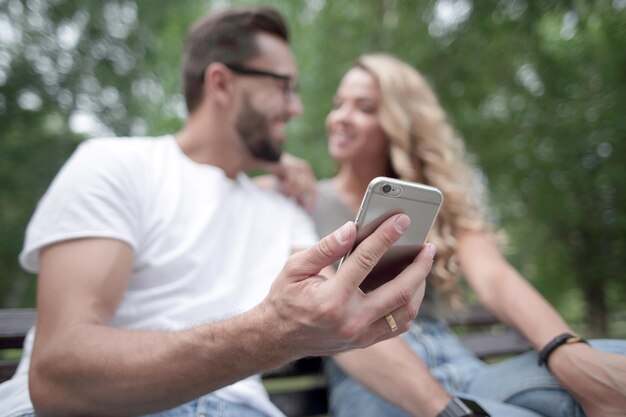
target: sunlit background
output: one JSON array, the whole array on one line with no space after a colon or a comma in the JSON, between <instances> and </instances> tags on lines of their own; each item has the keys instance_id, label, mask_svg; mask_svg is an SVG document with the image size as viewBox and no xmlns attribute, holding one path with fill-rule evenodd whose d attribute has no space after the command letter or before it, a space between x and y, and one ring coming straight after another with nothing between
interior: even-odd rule
<instances>
[{"instance_id":1,"label":"sunlit background","mask_svg":"<svg viewBox=\"0 0 626 417\"><path fill-rule=\"evenodd\" d=\"M288 150L310 160L319 177L331 176L335 167L327 155L323 121L340 77L361 52L388 51L417 66L430 80L490 190L490 219L509 236L505 252L512 263L569 319L593 334L626 335L626 144L626 0L584 1L447 0L431 1L386 0L302 1L265 1L281 10L291 25L293 50L298 58L305 115L290 126ZM67 156L86 137L108 135L155 135L176 132L186 116L180 85L181 46L188 26L207 10L245 1L149 0L126 1L0 0L0 304L5 307L34 305L34 277L22 271L16 263L25 227L36 203Z\"/></svg>"}]
</instances>

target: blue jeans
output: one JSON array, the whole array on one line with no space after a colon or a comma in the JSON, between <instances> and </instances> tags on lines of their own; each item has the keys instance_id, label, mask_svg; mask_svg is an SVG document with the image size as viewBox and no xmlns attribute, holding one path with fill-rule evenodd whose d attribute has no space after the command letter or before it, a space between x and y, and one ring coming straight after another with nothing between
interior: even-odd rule
<instances>
[{"instance_id":1,"label":"blue jeans","mask_svg":"<svg viewBox=\"0 0 626 417\"><path fill-rule=\"evenodd\" d=\"M537 366L537 352L531 351L494 365L487 365L462 346L458 340L445 325L431 321L418 319L403 337L410 347L427 365L437 380L451 393L475 400L494 417L584 417L583 412L577 403L560 385L554 376L543 367ZM331 391L330 398L330 407L333 416L338 417L360 416L365 417L407 417L406 413L377 396L366 388L347 376L331 359L325 365ZM626 355L626 340L595 340L590 343L599 350Z\"/></svg>"}]
</instances>

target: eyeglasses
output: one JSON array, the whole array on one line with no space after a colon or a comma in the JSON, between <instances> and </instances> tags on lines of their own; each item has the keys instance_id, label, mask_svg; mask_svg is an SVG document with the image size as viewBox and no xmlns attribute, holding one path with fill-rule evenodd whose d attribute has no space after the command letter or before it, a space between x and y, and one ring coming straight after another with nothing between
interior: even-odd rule
<instances>
[{"instance_id":1,"label":"eyeglasses","mask_svg":"<svg viewBox=\"0 0 626 417\"><path fill-rule=\"evenodd\" d=\"M246 76L261 77L268 77L281 82L282 83L281 88L283 95L286 100L290 100L292 96L298 94L298 83L292 82L293 78L289 75L251 68L235 64L224 64L225 66L235 73Z\"/></svg>"}]
</instances>

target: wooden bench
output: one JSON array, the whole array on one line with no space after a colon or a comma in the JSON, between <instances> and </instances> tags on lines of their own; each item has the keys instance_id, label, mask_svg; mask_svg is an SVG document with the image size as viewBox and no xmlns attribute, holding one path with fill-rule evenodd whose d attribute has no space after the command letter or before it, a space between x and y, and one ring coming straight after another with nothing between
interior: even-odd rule
<instances>
[{"instance_id":1,"label":"wooden bench","mask_svg":"<svg viewBox=\"0 0 626 417\"><path fill-rule=\"evenodd\" d=\"M305 358L265 374L263 379L272 400L288 417L322 416L327 414L328 408L326 379L323 374L321 358ZM452 318L449 323L451 327L459 336L462 343L481 358L487 360L492 360L520 353L529 350L530 346L525 339L516 332L499 323L495 317L479 306L472 306L462 317ZM6 358L9 349L20 349L27 331L33 325L35 318L35 309L0 309L0 382L10 378L15 371L18 361L14 350L12 358Z\"/></svg>"}]
</instances>

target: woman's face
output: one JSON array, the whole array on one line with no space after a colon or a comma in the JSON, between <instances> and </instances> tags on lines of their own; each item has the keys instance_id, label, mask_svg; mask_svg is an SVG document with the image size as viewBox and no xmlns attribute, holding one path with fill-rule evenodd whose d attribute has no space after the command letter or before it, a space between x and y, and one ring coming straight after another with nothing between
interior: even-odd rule
<instances>
[{"instance_id":1,"label":"woman's face","mask_svg":"<svg viewBox=\"0 0 626 417\"><path fill-rule=\"evenodd\" d=\"M371 74L360 68L352 68L346 74L341 81L333 101L333 107L326 119L326 126L328 135L329 153L332 158L340 162L355 162L368 163L375 159L387 159L388 151L388 139L383 131L379 120L380 94L378 84Z\"/></svg>"}]
</instances>

